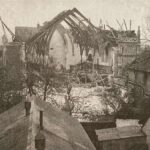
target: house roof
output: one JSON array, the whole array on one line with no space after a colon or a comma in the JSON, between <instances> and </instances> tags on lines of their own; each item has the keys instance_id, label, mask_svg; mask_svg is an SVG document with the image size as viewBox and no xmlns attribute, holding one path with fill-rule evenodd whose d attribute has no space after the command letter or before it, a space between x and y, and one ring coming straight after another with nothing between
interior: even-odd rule
<instances>
[{"instance_id":1,"label":"house roof","mask_svg":"<svg viewBox=\"0 0 150 150\"><path fill-rule=\"evenodd\" d=\"M35 150L34 145L35 145L34 140L37 133L39 129L39 110L44 110L43 116L43 120L44 128L41 132L45 135L46 139L46 146L45 150L49 150L49 148L53 149L54 150L72 150L76 149L81 150L95 150L95 147L94 147L86 133L80 124L77 120L71 117L66 113L59 110L53 108L50 104L35 98L36 99L32 101L32 105L31 114L27 117L25 116L24 103L21 103L15 106L9 110L5 112L0 115L0 149L10 150L27 150L25 149Z\"/></svg>"},{"instance_id":2,"label":"house roof","mask_svg":"<svg viewBox=\"0 0 150 150\"><path fill-rule=\"evenodd\" d=\"M1 114L0 117L0 149L5 150L25 150L27 146L28 131L30 127L29 122L29 117L25 117L24 112L24 107L23 103L21 103L16 106Z\"/></svg>"},{"instance_id":3,"label":"house roof","mask_svg":"<svg viewBox=\"0 0 150 150\"><path fill-rule=\"evenodd\" d=\"M136 137L144 136L144 133L142 131L140 126L127 126L123 127L113 128L106 129L96 130L96 134L98 135L98 140L101 141L114 140L118 139L122 139Z\"/></svg>"},{"instance_id":4,"label":"house roof","mask_svg":"<svg viewBox=\"0 0 150 150\"><path fill-rule=\"evenodd\" d=\"M27 42L26 41L28 40L38 32L38 28L34 27L15 27L15 41Z\"/></svg>"},{"instance_id":5,"label":"house roof","mask_svg":"<svg viewBox=\"0 0 150 150\"><path fill-rule=\"evenodd\" d=\"M146 49L148 50L143 51L132 63L128 66L129 69L141 71L150 72L150 50Z\"/></svg>"},{"instance_id":6,"label":"house roof","mask_svg":"<svg viewBox=\"0 0 150 150\"><path fill-rule=\"evenodd\" d=\"M140 126L139 121L138 119L116 119L116 127L120 127L129 126Z\"/></svg>"}]
</instances>

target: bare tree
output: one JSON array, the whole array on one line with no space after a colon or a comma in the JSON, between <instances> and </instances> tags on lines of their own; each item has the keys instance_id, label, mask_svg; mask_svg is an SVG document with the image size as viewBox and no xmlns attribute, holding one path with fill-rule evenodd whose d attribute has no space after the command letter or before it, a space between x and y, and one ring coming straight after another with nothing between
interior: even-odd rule
<instances>
[{"instance_id":1,"label":"bare tree","mask_svg":"<svg viewBox=\"0 0 150 150\"><path fill-rule=\"evenodd\" d=\"M108 88L104 88L104 90L102 91L100 91L99 97L100 95L101 103L102 103L104 107L103 112L105 114L116 114L122 107L126 102L127 104L127 95L123 95L119 87L112 85L112 86Z\"/></svg>"},{"instance_id":2,"label":"bare tree","mask_svg":"<svg viewBox=\"0 0 150 150\"><path fill-rule=\"evenodd\" d=\"M46 63L40 64L32 64L28 63L31 65L27 68L27 86L31 95L34 94L38 94L42 95L44 101L46 101L47 97L53 96L55 92L61 91L61 90L63 86L65 81L65 77L61 71L57 69L57 65L53 57L50 57L49 59L49 63L45 64ZM34 89L36 90L33 90Z\"/></svg>"}]
</instances>

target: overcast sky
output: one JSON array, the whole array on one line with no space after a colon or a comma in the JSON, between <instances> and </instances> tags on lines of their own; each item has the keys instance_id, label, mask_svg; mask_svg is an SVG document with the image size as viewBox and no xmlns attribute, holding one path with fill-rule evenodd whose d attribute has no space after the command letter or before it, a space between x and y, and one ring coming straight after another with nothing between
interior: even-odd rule
<instances>
[{"instance_id":1,"label":"overcast sky","mask_svg":"<svg viewBox=\"0 0 150 150\"><path fill-rule=\"evenodd\" d=\"M36 26L38 22L39 23L41 24L45 21L51 20L52 18L60 12L67 9L71 9L75 7L80 11L88 18L90 18L92 23L98 26L99 24L100 19L102 19L103 23L104 23L108 22L110 26L115 27L117 30L118 26L115 19L118 19L121 23L124 18L126 21L129 28L129 21L131 18L132 22L132 27L136 29L137 30L138 25L142 26L144 19L147 15L149 10L150 10L150 0L0 0L0 15L6 24L14 31L14 27L17 26Z\"/></svg>"}]
</instances>

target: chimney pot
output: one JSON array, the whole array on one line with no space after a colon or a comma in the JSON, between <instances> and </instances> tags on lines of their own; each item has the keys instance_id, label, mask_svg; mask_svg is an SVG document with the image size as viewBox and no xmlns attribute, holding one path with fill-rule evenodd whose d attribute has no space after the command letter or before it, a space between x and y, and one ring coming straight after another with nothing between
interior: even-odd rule
<instances>
[{"instance_id":1,"label":"chimney pot","mask_svg":"<svg viewBox=\"0 0 150 150\"><path fill-rule=\"evenodd\" d=\"M40 28L40 24L38 22L37 27L38 30Z\"/></svg>"},{"instance_id":2,"label":"chimney pot","mask_svg":"<svg viewBox=\"0 0 150 150\"><path fill-rule=\"evenodd\" d=\"M140 41L141 34L140 27L140 26L138 26L137 36L139 43Z\"/></svg>"},{"instance_id":3,"label":"chimney pot","mask_svg":"<svg viewBox=\"0 0 150 150\"><path fill-rule=\"evenodd\" d=\"M26 115L27 117L30 113L31 105L31 102L27 101L24 102L24 103Z\"/></svg>"},{"instance_id":4,"label":"chimney pot","mask_svg":"<svg viewBox=\"0 0 150 150\"><path fill-rule=\"evenodd\" d=\"M43 110L40 110L40 119L39 117L40 121L40 128L42 131L43 127Z\"/></svg>"},{"instance_id":5,"label":"chimney pot","mask_svg":"<svg viewBox=\"0 0 150 150\"><path fill-rule=\"evenodd\" d=\"M45 137L42 133L42 132L39 131L35 137L35 148L38 150L44 150L45 148L46 142Z\"/></svg>"}]
</instances>

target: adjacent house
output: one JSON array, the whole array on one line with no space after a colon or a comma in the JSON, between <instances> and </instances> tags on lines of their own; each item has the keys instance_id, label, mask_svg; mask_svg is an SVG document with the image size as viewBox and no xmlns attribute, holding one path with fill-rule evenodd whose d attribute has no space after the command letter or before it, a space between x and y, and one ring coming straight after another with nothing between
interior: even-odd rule
<instances>
[{"instance_id":1,"label":"adjacent house","mask_svg":"<svg viewBox=\"0 0 150 150\"><path fill-rule=\"evenodd\" d=\"M139 124L138 120L134 119L116 119L116 128L108 128L104 129L96 130L96 134L98 138L98 150L115 150L113 149L122 150L149 150L150 148L150 117L145 123L144 125Z\"/></svg>"},{"instance_id":2,"label":"adjacent house","mask_svg":"<svg viewBox=\"0 0 150 150\"><path fill-rule=\"evenodd\" d=\"M136 83L140 85L144 88L145 92L148 93L150 92L150 49L148 48L140 54L128 67L128 69L129 79Z\"/></svg>"},{"instance_id":3,"label":"adjacent house","mask_svg":"<svg viewBox=\"0 0 150 150\"><path fill-rule=\"evenodd\" d=\"M17 79L21 78L22 72L24 68L24 59L25 61L24 47L22 43L18 42L9 42L11 43L7 43L5 53L5 57L3 58L3 62L5 62L6 70L7 68L7 74L9 77L9 79L15 79L19 78Z\"/></svg>"},{"instance_id":4,"label":"adjacent house","mask_svg":"<svg viewBox=\"0 0 150 150\"><path fill-rule=\"evenodd\" d=\"M102 115L98 117L99 119L99 121L84 121L80 122L84 129L88 135L90 139L95 146L97 148L98 148L97 145L98 147L97 142L98 144L97 136L95 130L97 130L107 128L111 128L116 127L115 118L114 116L108 115Z\"/></svg>"},{"instance_id":5,"label":"adjacent house","mask_svg":"<svg viewBox=\"0 0 150 150\"><path fill-rule=\"evenodd\" d=\"M25 42L38 32L38 31L40 27L37 25L37 27L30 27L16 26L15 29L15 37L14 41Z\"/></svg>"},{"instance_id":6,"label":"adjacent house","mask_svg":"<svg viewBox=\"0 0 150 150\"><path fill-rule=\"evenodd\" d=\"M115 76L120 76L124 75L124 70L127 65L128 65L139 55L140 51L140 28L138 28L137 35L134 30L122 31L118 32L118 37L117 35L118 41L117 39L118 46L116 48L115 58L114 71Z\"/></svg>"},{"instance_id":7,"label":"adjacent house","mask_svg":"<svg viewBox=\"0 0 150 150\"><path fill-rule=\"evenodd\" d=\"M34 149L41 150L51 150L49 149L56 150L96 150L83 128L78 121L70 116L66 113L61 111L54 108L48 103L40 100L34 97L32 100L23 102L15 106L1 114L0 115L0 149L3 150L36 150Z\"/></svg>"},{"instance_id":8,"label":"adjacent house","mask_svg":"<svg viewBox=\"0 0 150 150\"><path fill-rule=\"evenodd\" d=\"M98 137L98 150L132 150L148 150L147 142L146 137L146 136L142 130L140 126L126 126L122 127L112 128L106 129L96 130L96 133Z\"/></svg>"}]
</instances>

